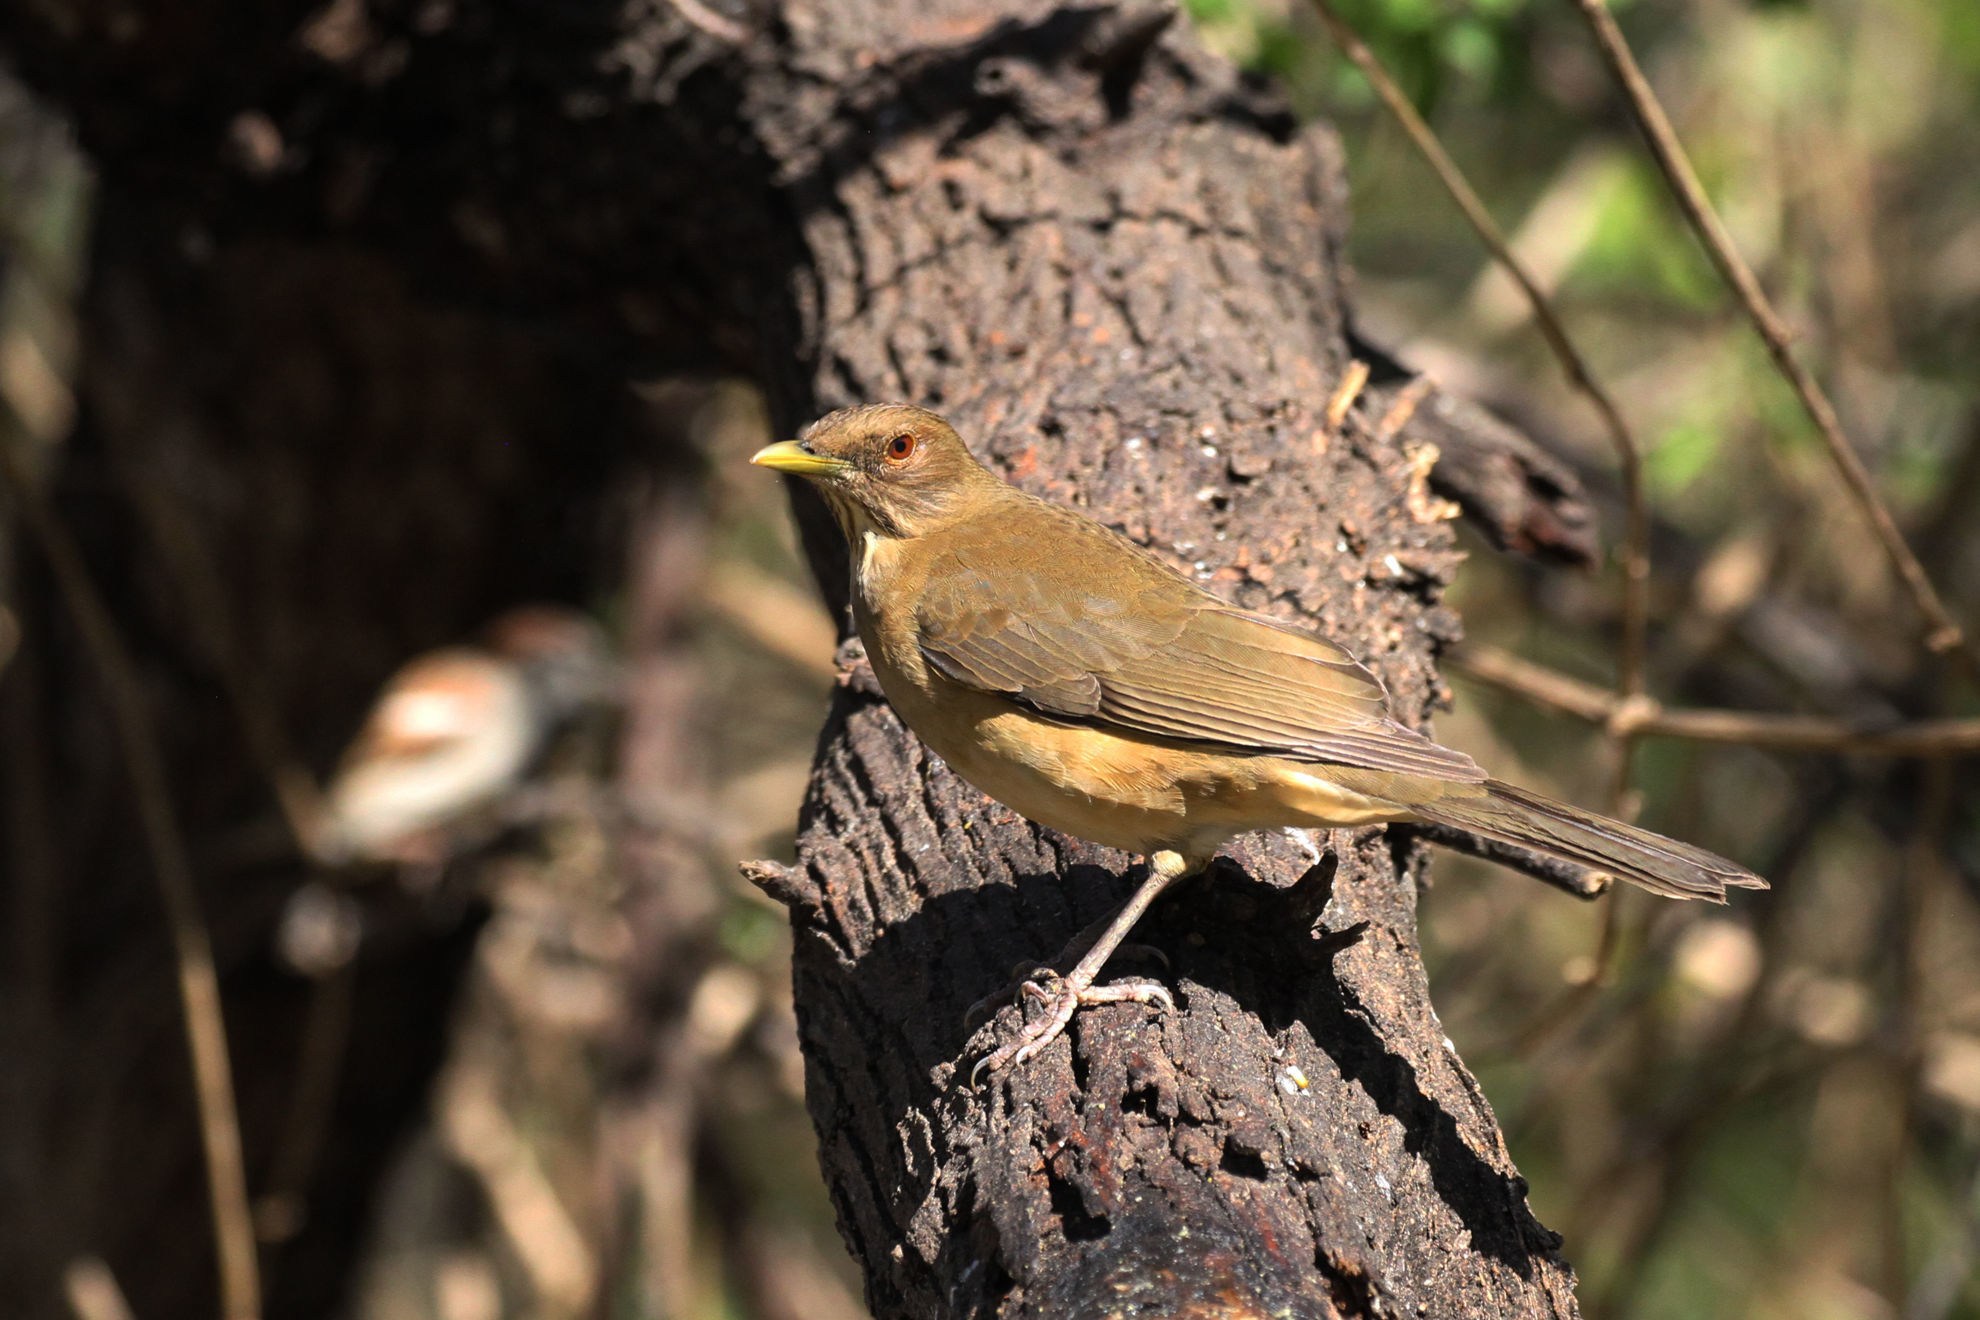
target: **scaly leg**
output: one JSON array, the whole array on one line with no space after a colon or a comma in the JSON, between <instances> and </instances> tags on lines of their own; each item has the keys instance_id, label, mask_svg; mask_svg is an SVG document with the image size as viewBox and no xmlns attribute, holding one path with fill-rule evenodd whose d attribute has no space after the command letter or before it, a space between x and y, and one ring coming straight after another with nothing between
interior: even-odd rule
<instances>
[{"instance_id":1,"label":"scaly leg","mask_svg":"<svg viewBox=\"0 0 1980 1320\"><path fill-rule=\"evenodd\" d=\"M1020 994L1038 1000L1047 1010L1038 1021L1027 1022L1019 1037L978 1062L971 1074L971 1086L985 1070L994 1071L1008 1063L1022 1064L1062 1034L1080 1007L1104 1003L1137 1002L1175 1008L1167 988L1150 981L1126 981L1098 988L1093 984L1107 961L1155 899L1177 881L1202 869L1210 859L1186 859L1179 853L1164 850L1151 854L1149 876L1123 905L1068 974L1053 977L1050 988L1033 979L1024 983Z\"/></svg>"}]
</instances>

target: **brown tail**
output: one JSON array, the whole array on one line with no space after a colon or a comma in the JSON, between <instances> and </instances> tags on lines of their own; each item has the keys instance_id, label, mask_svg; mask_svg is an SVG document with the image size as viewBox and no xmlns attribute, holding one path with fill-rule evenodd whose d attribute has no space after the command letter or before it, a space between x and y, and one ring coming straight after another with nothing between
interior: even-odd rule
<instances>
[{"instance_id":1,"label":"brown tail","mask_svg":"<svg viewBox=\"0 0 1980 1320\"><path fill-rule=\"evenodd\" d=\"M1764 879L1711 852L1562 803L1500 781L1487 780L1482 796L1451 796L1412 809L1420 818L1609 872L1663 895L1678 898L1703 898L1723 904L1727 887L1767 889Z\"/></svg>"}]
</instances>

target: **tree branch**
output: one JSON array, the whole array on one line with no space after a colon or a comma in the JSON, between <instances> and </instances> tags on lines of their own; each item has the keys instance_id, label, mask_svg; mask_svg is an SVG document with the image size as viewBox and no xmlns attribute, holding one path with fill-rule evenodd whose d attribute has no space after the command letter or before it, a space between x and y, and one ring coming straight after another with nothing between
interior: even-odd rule
<instances>
[{"instance_id":1,"label":"tree branch","mask_svg":"<svg viewBox=\"0 0 1980 1320\"><path fill-rule=\"evenodd\" d=\"M1468 644L1449 655L1450 662L1462 672L1536 702L1615 732L1618 728L1634 736L1662 736L1790 751L1934 758L1980 752L1980 719L1937 719L1885 728L1865 728L1819 717L1709 709L1669 709L1647 696L1624 702L1610 692L1492 647Z\"/></svg>"},{"instance_id":2,"label":"tree branch","mask_svg":"<svg viewBox=\"0 0 1980 1320\"><path fill-rule=\"evenodd\" d=\"M1178 1011L1159 1017L1134 1004L1089 1010L1041 1056L968 1091L970 1066L1016 1026L1012 1008L972 1035L963 1015L1020 961L1048 958L1135 885L1138 861L1028 825L932 759L856 669L838 690L801 822L798 868L751 873L793 907L795 990L826 1177L877 1316L1060 1316L1115 1305L1125 1287L1150 1314L1189 1314L1218 1297L1229 1314L1551 1313L1572 1308L1570 1276L1527 1211L1490 1117L1434 1024L1404 875L1421 857L1378 830L1331 832L1316 848L1276 834L1246 837L1204 878L1156 904L1135 935L1162 954ZM849 70L838 104L887 107L884 133L772 113L762 132L784 152L816 294L800 334L808 374L786 385L780 430L826 408L880 397L940 407L985 459L1029 491L1087 509L1243 604L1325 628L1380 668L1404 718L1421 718L1435 688L1429 644L1454 622L1429 605L1457 562L1408 429L1430 398L1419 385L1330 418L1321 400L1356 398L1339 278L1345 207L1336 142L1245 86L1157 11L934 4L901 30L792 31L791 66ZM812 542L821 579L843 581L843 545L829 523ZM1406 1263L1420 1252L1440 1261L1434 1280ZM1339 1224L1382 1223L1372 1240Z\"/></svg>"},{"instance_id":3,"label":"tree branch","mask_svg":"<svg viewBox=\"0 0 1980 1320\"><path fill-rule=\"evenodd\" d=\"M71 534L37 488L20 455L19 429L9 422L0 438L0 477L44 554L104 688L167 918L196 1099L221 1287L222 1314L228 1320L256 1320L260 1313L260 1288L242 1148L217 973L194 877L172 803L166 767L136 671Z\"/></svg>"},{"instance_id":4,"label":"tree branch","mask_svg":"<svg viewBox=\"0 0 1980 1320\"><path fill-rule=\"evenodd\" d=\"M1903 537L1861 459L1845 435L1826 393L1792 350L1792 337L1736 248L1707 197L1660 102L1644 76L1604 0L1572 0L1589 25L1605 62L1622 88L1627 103L1679 205L1718 271L1735 293L1782 376L1787 380L1819 434L1852 496L1928 627L1925 643L1931 652L1955 655L1971 679L1980 683L1980 656Z\"/></svg>"},{"instance_id":5,"label":"tree branch","mask_svg":"<svg viewBox=\"0 0 1980 1320\"><path fill-rule=\"evenodd\" d=\"M1618 691L1624 698L1643 691L1650 571L1649 514L1642 482L1641 449L1610 396L1599 384L1562 325L1542 288L1511 248L1508 239L1448 152L1371 50L1335 11L1328 0L1311 0L1317 13L1343 52L1362 71L1496 261L1507 271L1529 301L1539 328L1573 388L1585 395L1601 417L1616 455L1625 508L1625 534L1622 556L1623 577L1622 640L1618 656Z\"/></svg>"}]
</instances>

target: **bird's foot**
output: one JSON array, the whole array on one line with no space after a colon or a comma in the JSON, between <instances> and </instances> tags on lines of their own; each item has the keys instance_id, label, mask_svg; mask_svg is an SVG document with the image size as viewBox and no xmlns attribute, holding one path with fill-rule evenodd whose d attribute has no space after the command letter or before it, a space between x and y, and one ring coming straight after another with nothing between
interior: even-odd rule
<instances>
[{"instance_id":1,"label":"bird's foot","mask_svg":"<svg viewBox=\"0 0 1980 1320\"><path fill-rule=\"evenodd\" d=\"M1167 849L1150 855L1149 873L1135 893L1113 913L1084 930L1060 957L1079 957L1071 972L1052 975L1058 986L1049 990L1035 978L1022 984L1021 996L1037 1000L1048 1009L1043 1019L1025 1024L1018 1038L980 1061L970 1075L972 1087L985 1069L994 1070L1009 1062L1024 1063L1063 1033L1080 1007L1094 1004L1132 1002L1156 1005L1172 1011L1175 1005L1167 989L1150 981L1122 981L1102 988L1094 985L1108 959L1120 949L1126 935L1158 896L1179 878L1200 869L1209 860L1206 856L1192 860Z\"/></svg>"},{"instance_id":2,"label":"bird's foot","mask_svg":"<svg viewBox=\"0 0 1980 1320\"><path fill-rule=\"evenodd\" d=\"M1131 979L1096 987L1076 974L1062 978L1054 973L1049 977L1055 984L1049 989L1037 979L1026 980L1018 989L1022 998L1036 1001L1045 1011L1042 1016L1027 1021L1018 1037L980 1060L971 1072L972 1088L985 1071L993 1072L1008 1064L1020 1065L1036 1055L1065 1031L1080 1007L1129 1002L1158 1006L1165 1011L1174 1011L1174 1001L1167 988L1154 981Z\"/></svg>"},{"instance_id":3,"label":"bird's foot","mask_svg":"<svg viewBox=\"0 0 1980 1320\"><path fill-rule=\"evenodd\" d=\"M972 1034L1005 1005L1024 995L1034 995L1041 980L1062 980L1066 974L1057 969L1076 962L1091 942L1083 935L1075 937L1052 963L1026 961L1016 964L1009 973L1010 978L1005 984L973 1002L965 1011L964 1030ZM1123 943L1114 952L1115 957L1131 959L1143 958L1158 962L1165 972L1172 967L1167 954L1157 946L1137 943Z\"/></svg>"},{"instance_id":4,"label":"bird's foot","mask_svg":"<svg viewBox=\"0 0 1980 1320\"><path fill-rule=\"evenodd\" d=\"M973 1002L965 1011L964 1024L965 1031L972 1034L1002 1007L1021 994L1032 978L1041 971L1056 974L1048 965L1024 961L1012 968L1010 981Z\"/></svg>"}]
</instances>

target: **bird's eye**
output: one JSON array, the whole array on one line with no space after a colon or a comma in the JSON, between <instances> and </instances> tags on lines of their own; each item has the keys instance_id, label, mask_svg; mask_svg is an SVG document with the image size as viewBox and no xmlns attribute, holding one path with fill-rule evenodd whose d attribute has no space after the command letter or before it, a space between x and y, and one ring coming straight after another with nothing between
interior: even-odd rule
<instances>
[{"instance_id":1,"label":"bird's eye","mask_svg":"<svg viewBox=\"0 0 1980 1320\"><path fill-rule=\"evenodd\" d=\"M902 433L894 436L887 442L885 449L886 458L890 463L897 464L903 463L913 456L917 448L917 439L912 433Z\"/></svg>"}]
</instances>

